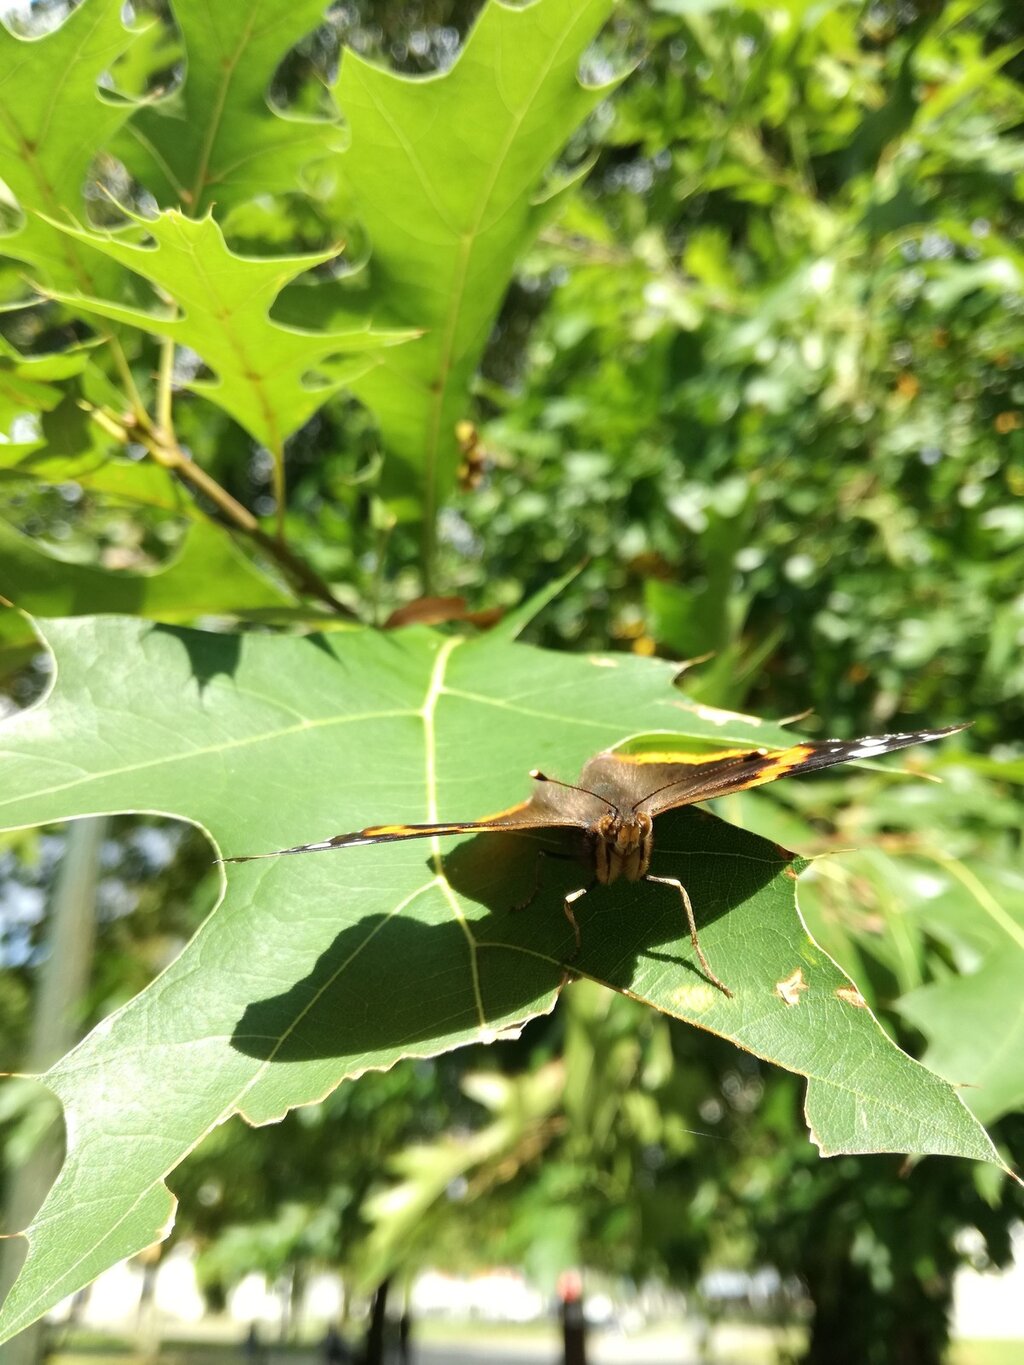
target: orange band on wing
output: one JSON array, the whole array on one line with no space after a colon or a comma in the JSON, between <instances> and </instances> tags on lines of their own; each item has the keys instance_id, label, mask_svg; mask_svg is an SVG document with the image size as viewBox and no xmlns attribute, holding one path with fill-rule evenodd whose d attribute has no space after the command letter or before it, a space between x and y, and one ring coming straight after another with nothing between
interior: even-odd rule
<instances>
[{"instance_id":1,"label":"orange band on wing","mask_svg":"<svg viewBox=\"0 0 1024 1365\"><path fill-rule=\"evenodd\" d=\"M816 752L817 745L806 743L796 745L772 754L766 755L764 765L758 776L764 780L773 780L798 767Z\"/></svg>"},{"instance_id":2,"label":"orange band on wing","mask_svg":"<svg viewBox=\"0 0 1024 1365\"><path fill-rule=\"evenodd\" d=\"M405 837L422 837L426 834L440 835L479 831L496 825L500 826L509 821L518 823L515 818L522 814L530 803L522 802L502 811L470 821L439 822L435 824L398 824L371 826L359 832L360 837L368 839L399 839ZM541 824L542 820L530 820L529 824Z\"/></svg>"},{"instance_id":3,"label":"orange band on wing","mask_svg":"<svg viewBox=\"0 0 1024 1365\"><path fill-rule=\"evenodd\" d=\"M809 744L800 744L764 757L762 763L746 776L737 775L736 780L727 784L727 791L734 792L745 790L777 780L794 771L799 770L816 751L816 746Z\"/></svg>"},{"instance_id":4,"label":"orange band on wing","mask_svg":"<svg viewBox=\"0 0 1024 1365\"><path fill-rule=\"evenodd\" d=\"M370 826L358 832L358 837L368 839L398 838L423 836L425 834L460 833L475 828L479 822L453 822L428 826L401 824Z\"/></svg>"}]
</instances>

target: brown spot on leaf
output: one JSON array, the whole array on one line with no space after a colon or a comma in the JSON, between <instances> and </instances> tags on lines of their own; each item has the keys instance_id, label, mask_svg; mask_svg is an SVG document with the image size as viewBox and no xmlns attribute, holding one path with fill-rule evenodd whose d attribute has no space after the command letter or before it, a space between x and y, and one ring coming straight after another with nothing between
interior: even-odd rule
<instances>
[{"instance_id":1,"label":"brown spot on leaf","mask_svg":"<svg viewBox=\"0 0 1024 1365\"><path fill-rule=\"evenodd\" d=\"M835 993L838 999L857 1008L867 1008L867 1001L855 986L850 985L837 988Z\"/></svg>"},{"instance_id":2,"label":"brown spot on leaf","mask_svg":"<svg viewBox=\"0 0 1024 1365\"><path fill-rule=\"evenodd\" d=\"M788 1006L796 1006L799 1002L800 993L810 989L803 977L802 969L798 967L789 977L776 983L775 992Z\"/></svg>"},{"instance_id":3,"label":"brown spot on leaf","mask_svg":"<svg viewBox=\"0 0 1024 1365\"><path fill-rule=\"evenodd\" d=\"M704 982L695 982L674 988L670 997L673 1007L684 1013L695 1014L702 1014L722 999L717 990Z\"/></svg>"}]
</instances>

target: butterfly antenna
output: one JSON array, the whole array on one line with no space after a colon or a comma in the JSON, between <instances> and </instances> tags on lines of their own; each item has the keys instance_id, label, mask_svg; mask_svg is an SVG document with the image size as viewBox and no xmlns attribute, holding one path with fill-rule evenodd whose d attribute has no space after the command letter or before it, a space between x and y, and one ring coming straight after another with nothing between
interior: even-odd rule
<instances>
[{"instance_id":1,"label":"butterfly antenna","mask_svg":"<svg viewBox=\"0 0 1024 1365\"><path fill-rule=\"evenodd\" d=\"M668 783L641 797L630 809L631 813L636 811L638 806L649 800L672 787L683 784L688 780L688 776Z\"/></svg>"},{"instance_id":2,"label":"butterfly antenna","mask_svg":"<svg viewBox=\"0 0 1024 1365\"><path fill-rule=\"evenodd\" d=\"M618 811L618 806L612 801L589 789L574 784L570 784L548 776L538 769L530 770L529 776L536 781L550 783L571 790L587 794L604 803L613 811Z\"/></svg>"},{"instance_id":3,"label":"butterfly antenna","mask_svg":"<svg viewBox=\"0 0 1024 1365\"><path fill-rule=\"evenodd\" d=\"M690 774L666 784L643 796L630 808L632 814L638 806L667 790L675 786L684 784L690 780ZM771 751L763 749L749 751L748 757L762 757Z\"/></svg>"}]
</instances>

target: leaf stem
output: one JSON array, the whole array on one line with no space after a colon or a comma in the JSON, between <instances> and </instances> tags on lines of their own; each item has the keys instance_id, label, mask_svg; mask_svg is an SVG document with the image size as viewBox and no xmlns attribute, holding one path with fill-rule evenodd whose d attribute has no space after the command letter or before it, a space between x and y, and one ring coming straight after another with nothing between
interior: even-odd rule
<instances>
[{"instance_id":1,"label":"leaf stem","mask_svg":"<svg viewBox=\"0 0 1024 1365\"><path fill-rule=\"evenodd\" d=\"M272 451L273 459L273 466L272 479L276 507L275 511L276 519L276 539L283 545L285 541L285 511L286 489L284 466L284 453L283 446L278 446Z\"/></svg>"},{"instance_id":2,"label":"leaf stem","mask_svg":"<svg viewBox=\"0 0 1024 1365\"><path fill-rule=\"evenodd\" d=\"M423 596L431 596L434 590L436 546L436 510L432 488L428 484L423 524L421 578Z\"/></svg>"},{"instance_id":3,"label":"leaf stem","mask_svg":"<svg viewBox=\"0 0 1024 1365\"><path fill-rule=\"evenodd\" d=\"M136 422L148 422L148 414L144 403L136 385L129 362L119 339L112 331L106 331L102 334L109 345L115 367L121 377L124 390L130 401L130 411Z\"/></svg>"},{"instance_id":4,"label":"leaf stem","mask_svg":"<svg viewBox=\"0 0 1024 1365\"><path fill-rule=\"evenodd\" d=\"M156 417L158 429L173 437L172 394L175 345L171 337L163 337L160 342L160 355L156 393Z\"/></svg>"}]
</instances>

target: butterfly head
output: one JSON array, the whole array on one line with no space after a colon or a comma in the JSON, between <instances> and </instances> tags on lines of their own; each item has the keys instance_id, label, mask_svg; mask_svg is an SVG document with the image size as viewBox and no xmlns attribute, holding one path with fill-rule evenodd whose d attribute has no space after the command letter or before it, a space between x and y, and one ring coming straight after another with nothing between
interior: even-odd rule
<instances>
[{"instance_id":1,"label":"butterfly head","mask_svg":"<svg viewBox=\"0 0 1024 1365\"><path fill-rule=\"evenodd\" d=\"M617 810L601 816L589 828L594 841L595 870L597 879L602 884L613 882L621 876L630 881L637 881L647 873L653 848L653 828L651 816L643 812Z\"/></svg>"}]
</instances>

